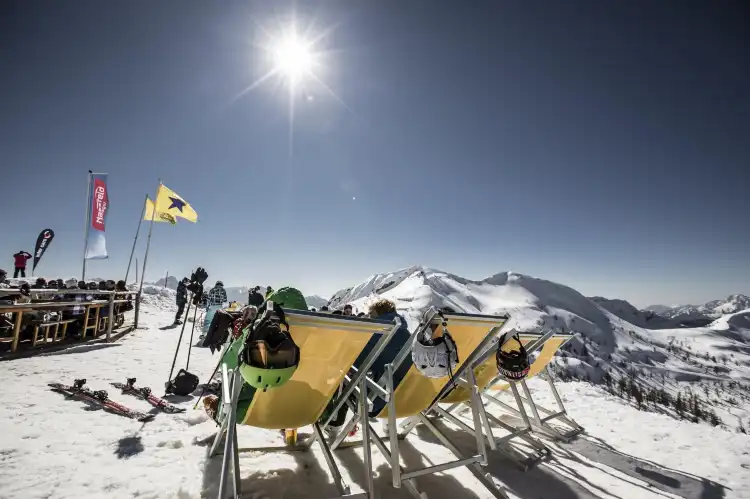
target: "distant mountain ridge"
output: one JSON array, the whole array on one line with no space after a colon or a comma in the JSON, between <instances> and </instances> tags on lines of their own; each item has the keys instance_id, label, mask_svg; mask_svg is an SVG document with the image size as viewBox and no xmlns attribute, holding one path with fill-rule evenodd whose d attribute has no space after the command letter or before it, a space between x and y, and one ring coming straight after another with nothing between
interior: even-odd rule
<instances>
[{"instance_id":1,"label":"distant mountain ridge","mask_svg":"<svg viewBox=\"0 0 750 499\"><path fill-rule=\"evenodd\" d=\"M724 315L733 314L750 308L750 297L743 294L732 294L722 300L713 300L701 305L680 305L673 307L668 307L661 305L654 305L643 310L645 311L652 311L666 318L678 320L695 319L699 318L716 319Z\"/></svg>"}]
</instances>

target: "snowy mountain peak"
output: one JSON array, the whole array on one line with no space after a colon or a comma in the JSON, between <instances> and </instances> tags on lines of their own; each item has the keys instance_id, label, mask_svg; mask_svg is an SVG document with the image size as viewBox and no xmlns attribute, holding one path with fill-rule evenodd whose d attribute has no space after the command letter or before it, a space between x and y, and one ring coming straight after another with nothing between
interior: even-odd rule
<instances>
[{"instance_id":1,"label":"snowy mountain peak","mask_svg":"<svg viewBox=\"0 0 750 499\"><path fill-rule=\"evenodd\" d=\"M705 318L709 320L718 318L723 315L736 313L750 308L750 297L743 294L731 294L726 299L720 300L713 300L700 305L681 305L662 309L658 306L649 307L644 310L650 310L655 312L662 316L673 319L683 318Z\"/></svg>"}]
</instances>

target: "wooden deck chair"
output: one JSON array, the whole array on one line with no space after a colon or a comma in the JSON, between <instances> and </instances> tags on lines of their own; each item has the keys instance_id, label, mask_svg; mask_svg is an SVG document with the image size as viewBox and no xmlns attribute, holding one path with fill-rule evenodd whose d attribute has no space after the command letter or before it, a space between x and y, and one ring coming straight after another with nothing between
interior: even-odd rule
<instances>
[{"instance_id":1,"label":"wooden deck chair","mask_svg":"<svg viewBox=\"0 0 750 499\"><path fill-rule=\"evenodd\" d=\"M524 423L523 427L517 427L503 421L486 412L481 416L484 424L484 434L492 450L500 449L509 458L520 466L522 470L526 470L551 456L551 450L540 441L530 435L533 428L522 407L521 414ZM433 412L473 435L475 431L465 422L460 419L458 408L465 405L471 407L471 391L463 379L464 384L458 387L440 400L440 404L453 404L446 409L437 405L433 408ZM496 380L498 375L497 363L495 356L496 350L492 349L487 351L477 359L474 369L474 375L477 387L482 393ZM538 333L520 333L519 336L529 355L543 348L547 341L552 337L553 333L549 332L545 335ZM490 421L508 433L501 437L495 437ZM402 428L402 434L406 434L413 429L415 421L407 421ZM514 440L524 444L526 448L516 448L510 445ZM516 342L508 342L500 347L504 349L512 348ZM517 394L517 388L513 384L510 388Z\"/></svg>"},{"instance_id":2,"label":"wooden deck chair","mask_svg":"<svg viewBox=\"0 0 750 499\"><path fill-rule=\"evenodd\" d=\"M300 350L300 364L292 378L284 385L261 392L255 391L242 416L242 420L237 420L238 401L244 382L237 367L230 370L222 363L222 401L219 418L222 423L209 454L215 456L220 443L224 442L223 464L219 485L219 498L224 499L231 467L234 498L238 498L240 493L239 452L235 425L240 424L269 429L299 428L312 425L340 495L349 498L372 498L363 494L351 495L350 490L343 480L318 423L326 408L333 399L344 377L372 337L380 338L362 364L362 371L340 395L334 405L337 410L351 394L373 362L382 351L393 333L400 327L400 322L389 322L287 309L285 313L291 335ZM251 452L258 449L242 449ZM267 310L274 310L270 304ZM367 475L372 479L372 472Z\"/></svg>"},{"instance_id":3,"label":"wooden deck chair","mask_svg":"<svg viewBox=\"0 0 750 499\"><path fill-rule=\"evenodd\" d=\"M370 414L351 400L346 401L356 413L329 444L333 450L353 443L343 444L343 440L355 424L359 423L363 430L362 444L368 446L367 440L371 439L388 461L392 471L392 485L396 488L405 487L414 497L424 499L425 495L417 489L414 478L465 466L497 499L507 499L505 492L499 489L481 468L487 464L487 452L482 431L482 420L485 415L479 392L475 384L472 366L478 356L504 342L507 334L500 332L508 320L508 316L486 316L463 314L441 314L432 307L426 314L427 319L415 330L391 363L385 366L385 372L380 380L367 382L366 387L373 399ZM477 444L477 454L466 457L434 424L427 416L438 401L453 389L463 377L468 378ZM424 377L412 362L411 351L416 338L432 324L441 324L444 320L457 347L459 362L451 378L435 379ZM402 469L400 460L397 418L413 418L418 424L422 424L458 459L450 462L413 470ZM388 447L368 421L371 417L388 420Z\"/></svg>"},{"instance_id":4,"label":"wooden deck chair","mask_svg":"<svg viewBox=\"0 0 750 499\"><path fill-rule=\"evenodd\" d=\"M569 441L585 430L569 416L554 383L549 368L556 352L571 339L574 335L560 334L555 334L544 342L542 349L532 364L527 377L519 382L511 383L500 375L494 378L483 392L482 397L486 400L499 406L523 420L525 424L531 424L532 429L558 440ZM536 403L533 398L526 381L542 372L546 372L546 379L558 407L557 411L550 410ZM518 407L513 407L503 402L496 397L493 392L502 391L510 388ZM567 426L564 430L550 424L551 421ZM528 405L532 417L530 421L524 408L524 404ZM518 391L516 385L521 385L523 396ZM545 413L544 417L540 417L540 412Z\"/></svg>"}]
</instances>

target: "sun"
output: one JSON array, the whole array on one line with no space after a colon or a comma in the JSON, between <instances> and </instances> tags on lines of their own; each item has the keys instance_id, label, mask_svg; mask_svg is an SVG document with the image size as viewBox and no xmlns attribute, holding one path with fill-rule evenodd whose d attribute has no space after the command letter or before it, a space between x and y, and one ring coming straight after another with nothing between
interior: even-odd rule
<instances>
[{"instance_id":1,"label":"sun","mask_svg":"<svg viewBox=\"0 0 750 499\"><path fill-rule=\"evenodd\" d=\"M317 103L317 96L315 92L321 90L351 112L349 107L325 81L325 76L335 58L334 51L324 48L330 41L330 35L337 26L332 26L325 28L315 26L315 22L302 23L304 29L298 30L300 24L294 19L290 22L284 19L269 20L274 27L267 27L258 22L257 39L251 43L258 50L256 60L260 62L258 66L260 76L233 97L233 103L262 85L269 84L274 90L286 86L289 105L289 150L292 155L295 114L295 107L300 99L312 108L313 102Z\"/></svg>"},{"instance_id":2,"label":"sun","mask_svg":"<svg viewBox=\"0 0 750 499\"><path fill-rule=\"evenodd\" d=\"M311 44L301 38L293 31L279 41L273 51L275 70L288 79L289 83L293 86L300 81L304 77L312 75L314 60Z\"/></svg>"}]
</instances>

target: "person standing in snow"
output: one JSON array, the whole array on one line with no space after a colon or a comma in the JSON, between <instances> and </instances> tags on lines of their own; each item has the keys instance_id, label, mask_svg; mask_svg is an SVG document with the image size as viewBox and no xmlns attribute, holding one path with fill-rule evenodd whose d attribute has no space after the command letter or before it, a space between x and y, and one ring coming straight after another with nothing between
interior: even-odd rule
<instances>
[{"instance_id":1,"label":"person standing in snow","mask_svg":"<svg viewBox=\"0 0 750 499\"><path fill-rule=\"evenodd\" d=\"M17 253L13 255L14 259L14 263L15 269L14 274L14 278L18 278L19 276L25 278L26 276L25 269L26 271L27 261L32 258L32 255L27 252L22 250Z\"/></svg>"},{"instance_id":2,"label":"person standing in snow","mask_svg":"<svg viewBox=\"0 0 750 499\"><path fill-rule=\"evenodd\" d=\"M256 307L260 307L263 303L264 299L263 295L259 292L260 286L255 286L250 292L248 298L248 304Z\"/></svg>"},{"instance_id":3,"label":"person standing in snow","mask_svg":"<svg viewBox=\"0 0 750 499\"><path fill-rule=\"evenodd\" d=\"M216 285L211 289L205 297L206 309L202 326L203 335L207 334L212 320L217 310L224 307L225 303L228 301L226 292L222 281L217 281Z\"/></svg>"},{"instance_id":4,"label":"person standing in snow","mask_svg":"<svg viewBox=\"0 0 750 499\"><path fill-rule=\"evenodd\" d=\"M174 324L178 325L182 324L181 317L184 311L185 307L187 303L187 287L188 279L184 277L178 284L176 292L176 302L178 309L175 318Z\"/></svg>"},{"instance_id":5,"label":"person standing in snow","mask_svg":"<svg viewBox=\"0 0 750 499\"><path fill-rule=\"evenodd\" d=\"M265 297L266 301L274 292L273 288L270 286L268 286L266 290Z\"/></svg>"}]
</instances>

